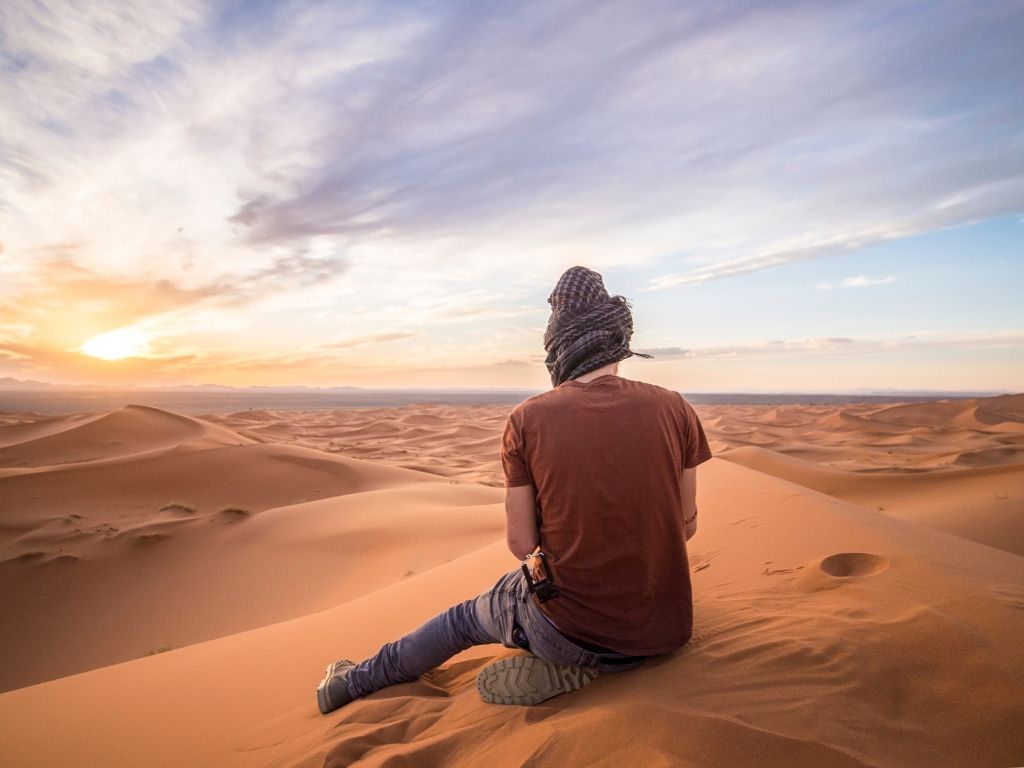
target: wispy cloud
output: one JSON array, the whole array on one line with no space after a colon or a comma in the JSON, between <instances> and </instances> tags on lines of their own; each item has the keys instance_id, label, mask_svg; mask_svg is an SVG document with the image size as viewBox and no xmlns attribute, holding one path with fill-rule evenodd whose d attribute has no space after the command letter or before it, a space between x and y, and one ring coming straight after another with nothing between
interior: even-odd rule
<instances>
[{"instance_id":1,"label":"wispy cloud","mask_svg":"<svg viewBox=\"0 0 1024 768\"><path fill-rule=\"evenodd\" d=\"M853 251L873 243L1024 209L1023 16L1014 4L908 4L896 14L871 3L642 2L450 3L295 2L291 3L7 0L0 5L0 302L12 324L36 327L34 343L56 346L32 300L62 296L38 282L56 257L98 277L92 312L62 308L69 329L85 316L99 333L113 324L146 321L168 355L195 356L208 344L226 356L236 345L273 344L282 355L315 331L333 339L332 318L356 338L380 328L419 333L429 350L459 349L451 328L472 322L521 334L535 324L536 296L572 263L660 273L646 288L667 290Z\"/></svg>"},{"instance_id":2,"label":"wispy cloud","mask_svg":"<svg viewBox=\"0 0 1024 768\"><path fill-rule=\"evenodd\" d=\"M750 273L851 250L859 247L860 241L847 242L835 240L829 240L812 245L796 247L773 253L732 259L682 272L663 275L651 279L648 285L641 291L650 291L703 283L708 281ZM884 239L880 234L877 239Z\"/></svg>"},{"instance_id":3,"label":"wispy cloud","mask_svg":"<svg viewBox=\"0 0 1024 768\"><path fill-rule=\"evenodd\" d=\"M661 360L760 357L843 355L859 355L900 350L927 349L995 349L1024 348L1024 331L986 331L966 333L949 333L925 331L911 334L861 337L832 337L762 340L741 344L693 348L675 347L646 348L637 350L651 354Z\"/></svg>"},{"instance_id":4,"label":"wispy cloud","mask_svg":"<svg viewBox=\"0 0 1024 768\"><path fill-rule=\"evenodd\" d=\"M820 282L815 285L820 290L829 291L835 289L856 288L888 284L895 282L896 277L891 275L884 277L871 277L863 275L842 278L838 283Z\"/></svg>"},{"instance_id":5,"label":"wispy cloud","mask_svg":"<svg viewBox=\"0 0 1024 768\"><path fill-rule=\"evenodd\" d=\"M251 15L207 6L100 3L71 7L4 3L7 56L3 117L6 155L4 204L23 219L11 248L72 229L105 246L110 240L88 226L133 218L154 225L128 239L139 260L167 250L175 239L200 262L249 249L249 263L265 257L252 244L304 245L314 235L333 237L341 247L364 241L416 239L429 257L439 258L440 239L543 259L573 243L593 247L607 263L685 253L698 262L672 259L692 281L766 268L903 233L1004 213L1021 205L1024 162L1016 160L1024 108L1008 96L1019 84L1021 15L993 7L981 14L950 6L902 13L876 25L872 6L777 4L769 13L757 2L698 7L648 1L641 7L566 2L547 4L543 14L526 5L378 6L364 3L264 6ZM620 238L629 238L631 253L621 254ZM658 286L686 284L667 275Z\"/></svg>"},{"instance_id":6,"label":"wispy cloud","mask_svg":"<svg viewBox=\"0 0 1024 768\"><path fill-rule=\"evenodd\" d=\"M342 338L335 341L323 343L318 345L321 349L336 349L349 348L396 341L412 338L420 334L414 332L389 332Z\"/></svg>"},{"instance_id":7,"label":"wispy cloud","mask_svg":"<svg viewBox=\"0 0 1024 768\"><path fill-rule=\"evenodd\" d=\"M104 275L78 264L70 254L24 264L22 268L9 271L6 289L13 294L13 299L0 305L0 317L6 326L19 325L28 331L34 329L43 334L94 334L183 308L188 308L234 291L232 285L216 283L187 287L165 278L147 279L146 275L126 276Z\"/></svg>"}]
</instances>

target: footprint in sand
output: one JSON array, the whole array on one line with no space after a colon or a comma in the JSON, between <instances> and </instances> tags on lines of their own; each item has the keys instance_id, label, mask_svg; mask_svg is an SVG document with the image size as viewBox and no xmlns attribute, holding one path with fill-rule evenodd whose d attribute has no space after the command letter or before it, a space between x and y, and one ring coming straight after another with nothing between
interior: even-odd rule
<instances>
[{"instance_id":1,"label":"footprint in sand","mask_svg":"<svg viewBox=\"0 0 1024 768\"><path fill-rule=\"evenodd\" d=\"M860 577L875 575L884 571L890 566L890 561L886 558L875 554L858 552L846 552L831 555L823 559L820 565L821 571L830 576L838 578Z\"/></svg>"}]
</instances>

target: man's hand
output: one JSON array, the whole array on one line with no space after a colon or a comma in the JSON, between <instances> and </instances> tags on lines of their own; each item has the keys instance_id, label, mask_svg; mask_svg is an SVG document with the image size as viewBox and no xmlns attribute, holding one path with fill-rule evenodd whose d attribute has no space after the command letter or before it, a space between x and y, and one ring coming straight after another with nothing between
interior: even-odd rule
<instances>
[{"instance_id":1,"label":"man's hand","mask_svg":"<svg viewBox=\"0 0 1024 768\"><path fill-rule=\"evenodd\" d=\"M506 495L505 499L506 511L507 543L509 550L521 561L539 545L536 508L536 490L532 484L525 485L506 488Z\"/></svg>"},{"instance_id":2,"label":"man's hand","mask_svg":"<svg viewBox=\"0 0 1024 768\"><path fill-rule=\"evenodd\" d=\"M696 501L697 467L682 470L680 481L682 494L682 513L685 524L685 537L687 541L696 533L697 525L696 521L697 509Z\"/></svg>"}]
</instances>

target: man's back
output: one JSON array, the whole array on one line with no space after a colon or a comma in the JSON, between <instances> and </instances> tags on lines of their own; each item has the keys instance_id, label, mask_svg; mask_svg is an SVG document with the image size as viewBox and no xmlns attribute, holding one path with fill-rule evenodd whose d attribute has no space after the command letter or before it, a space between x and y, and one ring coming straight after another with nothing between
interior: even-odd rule
<instances>
[{"instance_id":1,"label":"man's back","mask_svg":"<svg viewBox=\"0 0 1024 768\"><path fill-rule=\"evenodd\" d=\"M677 393L659 386L606 374L586 382L570 380L515 407L506 423L502 451L507 486L532 484L537 490L541 541L561 594L540 607L562 632L592 644L632 655L652 655L673 650L688 641L692 627L692 599L686 551L679 478L682 469L695 466L711 456L701 425L689 404Z\"/></svg>"},{"instance_id":2,"label":"man's back","mask_svg":"<svg viewBox=\"0 0 1024 768\"><path fill-rule=\"evenodd\" d=\"M503 658L481 669L476 684L485 702L530 705L584 686L600 672L623 672L644 662L642 658L672 651L688 641L692 630L692 600L685 541L695 530L696 465L711 456L699 419L678 392L617 376L620 360L653 355L629 349L634 326L627 298L608 294L600 274L578 264L564 271L548 299L552 309L544 335L545 362L554 389L523 402L509 414L501 444L505 478L506 536L510 552L522 560L541 545L561 593L540 604L525 574L518 568L502 576L492 587L474 599L458 603L357 665L344 658L330 665L316 692L323 714L385 686L408 681L472 645L493 642L530 650L530 654Z\"/></svg>"}]
</instances>

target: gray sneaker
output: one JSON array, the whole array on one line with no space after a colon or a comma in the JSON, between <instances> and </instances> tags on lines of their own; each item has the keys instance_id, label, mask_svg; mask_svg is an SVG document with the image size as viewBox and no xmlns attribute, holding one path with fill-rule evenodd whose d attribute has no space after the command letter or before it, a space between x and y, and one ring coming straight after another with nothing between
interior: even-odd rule
<instances>
[{"instance_id":1,"label":"gray sneaker","mask_svg":"<svg viewBox=\"0 0 1024 768\"><path fill-rule=\"evenodd\" d=\"M555 664L531 655L509 657L488 665L478 673L476 684L481 697L486 703L513 705L534 705L560 694L577 690L588 684L598 676L598 669L590 667L578 667Z\"/></svg>"},{"instance_id":2,"label":"gray sneaker","mask_svg":"<svg viewBox=\"0 0 1024 768\"><path fill-rule=\"evenodd\" d=\"M347 683L350 671L356 666L351 660L344 659L327 666L326 675L316 688L319 708L322 714L327 714L350 702L354 699L349 692Z\"/></svg>"}]
</instances>

